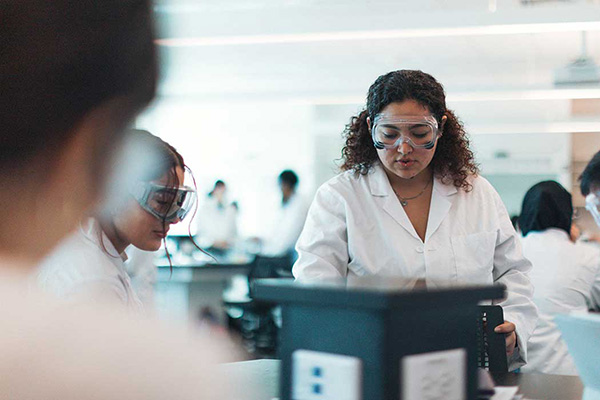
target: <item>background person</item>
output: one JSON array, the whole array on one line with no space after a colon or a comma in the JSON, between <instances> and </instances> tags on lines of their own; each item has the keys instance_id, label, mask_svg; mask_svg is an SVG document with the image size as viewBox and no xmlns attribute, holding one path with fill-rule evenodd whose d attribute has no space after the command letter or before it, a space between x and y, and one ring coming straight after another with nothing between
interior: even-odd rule
<instances>
[{"instance_id":1,"label":"background person","mask_svg":"<svg viewBox=\"0 0 600 400\"><path fill-rule=\"evenodd\" d=\"M227 195L227 187L224 181L217 180L213 188L208 194L204 201L200 206L196 218L197 232L198 240L201 246L207 248L209 253L212 251L223 252L228 250L234 246L237 239L238 233L237 223L238 211L237 204L235 205L228 200Z\"/></svg>"},{"instance_id":2,"label":"background person","mask_svg":"<svg viewBox=\"0 0 600 400\"><path fill-rule=\"evenodd\" d=\"M281 193L281 200L280 207L277 208L271 229L263 242L261 253L267 256L276 257L289 256L292 260L296 258L294 248L297 240L302 230L306 218L307 208L301 197L297 192L299 179L296 173L291 170L283 170L278 177L278 182Z\"/></svg>"},{"instance_id":3,"label":"background person","mask_svg":"<svg viewBox=\"0 0 600 400\"><path fill-rule=\"evenodd\" d=\"M543 181L530 188L524 198L519 223L523 236L522 240L524 255L532 262L533 266L530 276L535 289L534 300L540 312L538 323L530 339L528 364L522 368L522 372L530 372L565 375L577 375L577 370L559 331L553 321L554 314L563 313L585 313L590 309L598 309L600 305L600 249L585 243L578 243L571 237L573 208L571 194L558 183L554 181Z\"/></svg>"},{"instance_id":4,"label":"background person","mask_svg":"<svg viewBox=\"0 0 600 400\"><path fill-rule=\"evenodd\" d=\"M499 303L504 309L505 323L496 327L496 332L506 334L506 350L511 359L511 370L526 362L527 341L535 325L536 309L531 299L533 290L527 274L531 265L522 255L519 241L503 203L494 189L478 172L463 128L454 113L446 107L444 89L433 77L420 71L400 70L380 76L369 89L366 109L353 119L346 130L346 144L343 150L343 173L321 186L317 192L296 248L299 256L293 268L294 277L302 280L367 275L415 277L485 284L501 283L507 286L507 298Z\"/></svg>"}]
</instances>

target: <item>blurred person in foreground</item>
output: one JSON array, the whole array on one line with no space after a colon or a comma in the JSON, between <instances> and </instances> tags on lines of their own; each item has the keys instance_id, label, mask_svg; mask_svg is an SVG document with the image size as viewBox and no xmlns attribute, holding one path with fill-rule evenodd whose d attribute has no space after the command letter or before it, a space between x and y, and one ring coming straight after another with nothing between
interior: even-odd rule
<instances>
[{"instance_id":1,"label":"blurred person in foreground","mask_svg":"<svg viewBox=\"0 0 600 400\"><path fill-rule=\"evenodd\" d=\"M222 392L233 384L223 384L214 363L222 359L224 345L145 319L136 319L125 313L99 305L67 304L28 289L33 268L58 242L75 229L81 218L97 206L102 196L111 159L121 145L124 129L138 112L155 96L157 68L151 20L150 2L146 0L106 0L101 2L88 0L10 0L0 2L0 120L2 127L0 135L0 200L4 220L0 228L0 333L0 396L4 399L215 399L236 398Z\"/></svg>"}]
</instances>

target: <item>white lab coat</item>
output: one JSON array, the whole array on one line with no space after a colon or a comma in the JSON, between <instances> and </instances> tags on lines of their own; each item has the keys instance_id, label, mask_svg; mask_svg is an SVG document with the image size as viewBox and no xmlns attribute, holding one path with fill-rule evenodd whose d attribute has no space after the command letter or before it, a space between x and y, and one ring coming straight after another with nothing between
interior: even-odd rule
<instances>
[{"instance_id":1,"label":"white lab coat","mask_svg":"<svg viewBox=\"0 0 600 400\"><path fill-rule=\"evenodd\" d=\"M286 255L293 251L296 243L304 225L307 213L307 206L299 194L295 193L291 195L286 204L283 204L278 208L269 233L264 241L261 254L274 257Z\"/></svg>"},{"instance_id":2,"label":"white lab coat","mask_svg":"<svg viewBox=\"0 0 600 400\"><path fill-rule=\"evenodd\" d=\"M146 251L139 249L134 246L129 246L125 252L127 258L124 263L125 270L131 279L131 284L135 293L142 303L146 311L154 309L154 298L155 286L157 281L158 269L154 262L158 253L164 254L164 250L152 251Z\"/></svg>"},{"instance_id":3,"label":"white lab coat","mask_svg":"<svg viewBox=\"0 0 600 400\"><path fill-rule=\"evenodd\" d=\"M532 281L536 288L534 300L540 311L540 318L529 342L529 354L528 365L523 368L523 372L529 372L568 375L577 375L577 370L558 329L552 320L557 313L587 313L589 309L600 309L600 249L590 244L571 242L568 234L563 230L553 228L540 232L530 232L522 239L524 255L532 262L533 268L530 274Z\"/></svg>"},{"instance_id":4,"label":"white lab coat","mask_svg":"<svg viewBox=\"0 0 600 400\"><path fill-rule=\"evenodd\" d=\"M13 261L0 254L0 322L0 399L71 400L157 400L161 399L212 400L245 398L238 393L231 393L235 385L216 364L231 360L230 346L218 337L198 336L199 332L190 332L175 324L166 324L95 302L89 304L84 300L75 304L62 301L30 285L31 265L18 265ZM20 272L10 273L11 268ZM253 388L244 387L246 392Z\"/></svg>"},{"instance_id":5,"label":"white lab coat","mask_svg":"<svg viewBox=\"0 0 600 400\"><path fill-rule=\"evenodd\" d=\"M215 198L211 197L207 197L199 209L195 218L197 229L196 233L199 237L200 245L206 247L210 247L216 242L223 241L227 242L232 246L237 238L237 209L230 203L225 202L225 205L221 206Z\"/></svg>"},{"instance_id":6,"label":"white lab coat","mask_svg":"<svg viewBox=\"0 0 600 400\"><path fill-rule=\"evenodd\" d=\"M414 277L484 284L501 283L507 286L507 299L498 303L503 307L505 319L516 325L519 348L511 361L510 369L515 369L526 361L528 339L536 324L537 310L532 301L533 289L527 274L532 265L522 255L520 242L500 197L487 180L480 176L471 178L472 191L468 192L434 178L430 211L425 241L420 239L397 198L381 165L377 163L366 176L357 176L351 171L338 175L320 187L309 211L305 226L296 247L299 257L292 270L297 279L372 275Z\"/></svg>"},{"instance_id":7,"label":"white lab coat","mask_svg":"<svg viewBox=\"0 0 600 400\"><path fill-rule=\"evenodd\" d=\"M125 254L118 254L108 237L103 233L97 219L89 218L82 222L78 230L59 245L40 265L37 279L39 287L43 290L63 299L88 299L96 301L117 303L136 313L143 312L143 306L132 286L130 278L125 269L124 262L126 258Z\"/></svg>"}]
</instances>

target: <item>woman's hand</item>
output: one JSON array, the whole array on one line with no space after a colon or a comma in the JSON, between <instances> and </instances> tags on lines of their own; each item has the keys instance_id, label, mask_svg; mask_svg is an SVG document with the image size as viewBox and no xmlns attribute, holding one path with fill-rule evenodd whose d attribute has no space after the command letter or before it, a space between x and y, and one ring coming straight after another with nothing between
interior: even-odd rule
<instances>
[{"instance_id":1,"label":"woman's hand","mask_svg":"<svg viewBox=\"0 0 600 400\"><path fill-rule=\"evenodd\" d=\"M512 355L517 344L517 339L515 331L516 325L508 321L505 321L504 323L495 327L494 332L501 333L505 334L506 346L506 352L508 356L512 356Z\"/></svg>"}]
</instances>

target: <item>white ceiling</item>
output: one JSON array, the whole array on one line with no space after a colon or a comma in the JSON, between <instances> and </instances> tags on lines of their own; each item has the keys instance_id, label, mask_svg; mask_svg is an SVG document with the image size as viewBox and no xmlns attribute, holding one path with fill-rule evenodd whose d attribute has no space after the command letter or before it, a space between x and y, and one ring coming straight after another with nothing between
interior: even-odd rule
<instances>
[{"instance_id":1,"label":"white ceiling","mask_svg":"<svg viewBox=\"0 0 600 400\"><path fill-rule=\"evenodd\" d=\"M251 0L205 1L155 0L163 64L162 95L191 95L200 99L309 99L364 96L368 87L377 76L388 71L402 68L421 69L431 73L451 91L467 91L525 89L551 86L555 69L574 59L580 53L581 29L587 29L588 53L600 63L600 1L553 2L549 4L524 6L514 0L416 0L412 1L338 0Z\"/></svg>"}]
</instances>

